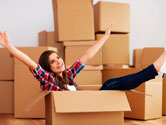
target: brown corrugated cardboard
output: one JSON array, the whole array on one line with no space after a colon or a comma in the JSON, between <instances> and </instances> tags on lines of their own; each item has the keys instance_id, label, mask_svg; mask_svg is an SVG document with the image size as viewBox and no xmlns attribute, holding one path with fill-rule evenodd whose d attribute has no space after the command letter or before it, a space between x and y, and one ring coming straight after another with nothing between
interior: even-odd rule
<instances>
[{"instance_id":1,"label":"brown corrugated cardboard","mask_svg":"<svg viewBox=\"0 0 166 125\"><path fill-rule=\"evenodd\" d=\"M130 118L139 119L143 120L154 119L161 118L162 116L162 82L161 78L160 80L153 79L155 80L153 80L146 82L134 90L138 91L152 95L152 97L150 96L146 96L144 95L131 92L126 92L127 97L129 101L130 106L132 111L130 112L125 112L125 117Z\"/></svg>"},{"instance_id":2,"label":"brown corrugated cardboard","mask_svg":"<svg viewBox=\"0 0 166 125\"><path fill-rule=\"evenodd\" d=\"M102 85L101 84L97 84L95 85L79 85L79 90L99 90L100 89Z\"/></svg>"},{"instance_id":3,"label":"brown corrugated cardboard","mask_svg":"<svg viewBox=\"0 0 166 125\"><path fill-rule=\"evenodd\" d=\"M164 52L164 48L143 48L142 56L141 65L142 67L146 67L151 64L155 61L156 61L159 56Z\"/></svg>"},{"instance_id":4,"label":"brown corrugated cardboard","mask_svg":"<svg viewBox=\"0 0 166 125\"><path fill-rule=\"evenodd\" d=\"M161 78L157 78L150 81L148 81L144 83L135 89L134 90L144 93L152 95L152 97L150 96L129 91L126 92L129 103L131 107L131 112L125 112L125 117L130 118L145 120L159 118L161 118L162 112L162 82ZM103 80L105 81L110 78L123 76L126 75L137 72L141 70L141 68L120 69L109 69L108 67L106 70L104 66L103 75Z\"/></svg>"},{"instance_id":5,"label":"brown corrugated cardboard","mask_svg":"<svg viewBox=\"0 0 166 125\"><path fill-rule=\"evenodd\" d=\"M12 55L5 49L4 48L0 48L0 61L1 59L0 64L0 80L14 80L14 59Z\"/></svg>"},{"instance_id":6,"label":"brown corrugated cardboard","mask_svg":"<svg viewBox=\"0 0 166 125\"><path fill-rule=\"evenodd\" d=\"M125 69L121 68L120 70L120 68L116 69L118 68L113 68L108 66L104 66L102 72L102 79L103 83L107 80L111 78L122 76L130 74L135 73L141 70L141 68L129 68Z\"/></svg>"},{"instance_id":7,"label":"brown corrugated cardboard","mask_svg":"<svg viewBox=\"0 0 166 125\"><path fill-rule=\"evenodd\" d=\"M113 24L111 30L113 32L130 32L130 5L125 3L120 3L106 2L100 1L94 5L94 9L95 23L95 32L101 32L105 31L106 27L109 24L107 23L111 23Z\"/></svg>"},{"instance_id":8,"label":"brown corrugated cardboard","mask_svg":"<svg viewBox=\"0 0 166 125\"><path fill-rule=\"evenodd\" d=\"M38 45L41 46L55 46L56 41L55 40L55 34L52 30L52 32L42 31L38 33Z\"/></svg>"},{"instance_id":9,"label":"brown corrugated cardboard","mask_svg":"<svg viewBox=\"0 0 166 125\"><path fill-rule=\"evenodd\" d=\"M12 81L0 81L0 114L13 114L14 112L14 82Z\"/></svg>"},{"instance_id":10,"label":"brown corrugated cardboard","mask_svg":"<svg viewBox=\"0 0 166 125\"><path fill-rule=\"evenodd\" d=\"M15 96L14 101L14 112L15 118L45 118L45 112L44 103L44 99L39 102L28 112L27 113L24 109L24 107L29 100L40 91L41 91L39 81L34 78L32 74L26 66L21 62L16 59L15 58L14 75L15 82L14 80L15 87L14 85L15 90L14 92ZM57 51L57 49L56 48L48 47L20 47L19 49L25 53L31 58L35 61L38 62L39 57L42 52L46 50L53 50Z\"/></svg>"},{"instance_id":11,"label":"brown corrugated cardboard","mask_svg":"<svg viewBox=\"0 0 166 125\"><path fill-rule=\"evenodd\" d=\"M75 42L64 42L65 50L65 61L66 65L71 65L83 55L89 47L93 45L96 41L86 41L82 42L79 41ZM93 58L88 61L87 64L88 65L101 65L102 63L102 50L100 49Z\"/></svg>"},{"instance_id":12,"label":"brown corrugated cardboard","mask_svg":"<svg viewBox=\"0 0 166 125\"><path fill-rule=\"evenodd\" d=\"M133 63L134 67L139 68L141 68L141 64L142 54L143 49L135 49L133 52Z\"/></svg>"},{"instance_id":13,"label":"brown corrugated cardboard","mask_svg":"<svg viewBox=\"0 0 166 125\"><path fill-rule=\"evenodd\" d=\"M91 0L72 0L68 1L64 0L52 0L53 2L53 6L54 22L56 39L57 41L74 40L94 40L94 22L93 5L93 1Z\"/></svg>"},{"instance_id":14,"label":"brown corrugated cardboard","mask_svg":"<svg viewBox=\"0 0 166 125\"><path fill-rule=\"evenodd\" d=\"M41 31L40 33L39 31L38 38L39 38L38 45L41 46L49 46L56 47L58 50L58 54L64 59L65 59L64 54L64 48L63 43L60 43L56 42L55 37L55 33L53 32Z\"/></svg>"},{"instance_id":15,"label":"brown corrugated cardboard","mask_svg":"<svg viewBox=\"0 0 166 125\"><path fill-rule=\"evenodd\" d=\"M153 47L149 48L144 48L143 50L141 63L142 67L146 67L146 66L151 64L155 61L156 61L158 57L162 54L163 51L164 53L164 48L155 47L151 48ZM166 89L165 84L166 86L165 82L166 84L166 78L164 78L163 81L163 94L162 109L162 114L165 115L166 115L166 92L165 87Z\"/></svg>"},{"instance_id":16,"label":"brown corrugated cardboard","mask_svg":"<svg viewBox=\"0 0 166 125\"><path fill-rule=\"evenodd\" d=\"M129 35L127 34L111 34L109 38L105 43L102 48L102 64L106 64L104 65L111 64L124 64L128 65L129 63ZM96 34L96 39L98 40L102 38L104 34Z\"/></svg>"},{"instance_id":17,"label":"brown corrugated cardboard","mask_svg":"<svg viewBox=\"0 0 166 125\"><path fill-rule=\"evenodd\" d=\"M165 115L166 115L166 88L165 90L166 86L166 76L163 80L163 93L162 106L162 114Z\"/></svg>"},{"instance_id":18,"label":"brown corrugated cardboard","mask_svg":"<svg viewBox=\"0 0 166 125\"><path fill-rule=\"evenodd\" d=\"M124 120L123 111L128 111L130 110L127 99L124 92L122 91L80 91L74 92L64 91L62 92L52 92L48 95L47 95L45 100L46 104L46 125L52 125L56 124L61 125L90 125L102 125L100 124L108 125L112 124L116 125L120 125L124 124Z\"/></svg>"},{"instance_id":19,"label":"brown corrugated cardboard","mask_svg":"<svg viewBox=\"0 0 166 125\"><path fill-rule=\"evenodd\" d=\"M76 76L75 81L78 85L89 85L102 84L102 74L101 70L103 69L102 65L98 66L88 66L86 65L84 69Z\"/></svg>"}]
</instances>

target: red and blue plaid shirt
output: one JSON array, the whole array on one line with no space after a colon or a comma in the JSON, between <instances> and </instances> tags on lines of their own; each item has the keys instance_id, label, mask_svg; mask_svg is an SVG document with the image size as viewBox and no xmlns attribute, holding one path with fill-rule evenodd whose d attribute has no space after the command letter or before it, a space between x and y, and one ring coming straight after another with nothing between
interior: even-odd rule
<instances>
[{"instance_id":1,"label":"red and blue plaid shirt","mask_svg":"<svg viewBox=\"0 0 166 125\"><path fill-rule=\"evenodd\" d=\"M38 64L37 68L33 70L34 69L30 69L30 70L34 76L34 77L40 81L41 89L43 90L47 89L45 90L61 91L63 90L61 89L60 89L55 80L55 74L51 72L48 72L45 70ZM84 68L84 64L81 64L83 63L79 60L77 60L72 66L67 69L67 73L70 79L73 80L74 80L75 76Z\"/></svg>"}]
</instances>

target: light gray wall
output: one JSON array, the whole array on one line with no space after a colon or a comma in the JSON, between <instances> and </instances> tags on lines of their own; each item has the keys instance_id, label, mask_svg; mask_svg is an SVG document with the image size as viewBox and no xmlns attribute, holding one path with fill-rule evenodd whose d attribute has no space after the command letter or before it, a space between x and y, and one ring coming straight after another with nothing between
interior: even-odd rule
<instances>
[{"instance_id":1,"label":"light gray wall","mask_svg":"<svg viewBox=\"0 0 166 125\"><path fill-rule=\"evenodd\" d=\"M43 31L41 30L54 31L53 24L52 1L53 0L0 0L0 30L2 30L6 29L10 37L12 43L16 46L37 46L38 44L38 32ZM104 0L107 1L129 3L131 7L130 12L131 10L131 22L130 45L130 49L131 53L134 48L147 47L161 47L165 45L166 45L166 13L165 15L166 9L166 1L164 0ZM100 0L94 0L94 4L95 3ZM130 63L132 63L132 53L131 55L131 59Z\"/></svg>"}]
</instances>

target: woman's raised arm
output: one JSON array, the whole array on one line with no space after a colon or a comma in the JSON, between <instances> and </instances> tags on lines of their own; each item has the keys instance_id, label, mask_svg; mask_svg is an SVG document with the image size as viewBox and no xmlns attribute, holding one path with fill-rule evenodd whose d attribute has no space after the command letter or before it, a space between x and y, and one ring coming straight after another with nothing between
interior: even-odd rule
<instances>
[{"instance_id":1,"label":"woman's raised arm","mask_svg":"<svg viewBox=\"0 0 166 125\"><path fill-rule=\"evenodd\" d=\"M0 31L0 45L1 45L5 48L14 56L30 68L32 69L36 69L37 68L37 64L28 56L24 53L19 50L11 44L8 36L6 32L6 30L4 33Z\"/></svg>"},{"instance_id":2,"label":"woman's raised arm","mask_svg":"<svg viewBox=\"0 0 166 125\"><path fill-rule=\"evenodd\" d=\"M110 35L112 24L109 24L106 29L105 34L100 40L96 41L96 43L89 48L82 56L80 59L80 60L83 64L87 64L86 63L89 59L93 58L93 57L97 52L103 45L109 37Z\"/></svg>"}]
</instances>

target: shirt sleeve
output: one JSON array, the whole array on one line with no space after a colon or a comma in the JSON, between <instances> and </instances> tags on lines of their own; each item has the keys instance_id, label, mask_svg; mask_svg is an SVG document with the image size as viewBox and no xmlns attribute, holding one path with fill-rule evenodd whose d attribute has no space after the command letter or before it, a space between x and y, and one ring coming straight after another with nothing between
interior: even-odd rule
<instances>
[{"instance_id":1,"label":"shirt sleeve","mask_svg":"<svg viewBox=\"0 0 166 125\"><path fill-rule=\"evenodd\" d=\"M40 81L42 91L43 90L49 90L60 91L60 89L56 83L53 82L55 81L53 75L53 74L48 72L45 70L38 64L37 68L33 70L34 69L30 69L30 70L36 79Z\"/></svg>"},{"instance_id":2,"label":"shirt sleeve","mask_svg":"<svg viewBox=\"0 0 166 125\"><path fill-rule=\"evenodd\" d=\"M68 76L73 80L75 77L85 66L80 60L80 59L76 61L72 66L67 69Z\"/></svg>"}]
</instances>

